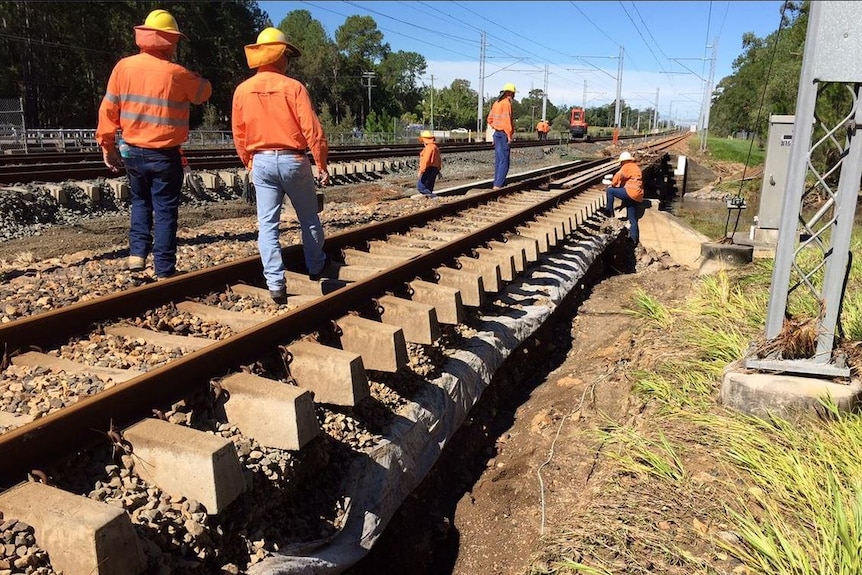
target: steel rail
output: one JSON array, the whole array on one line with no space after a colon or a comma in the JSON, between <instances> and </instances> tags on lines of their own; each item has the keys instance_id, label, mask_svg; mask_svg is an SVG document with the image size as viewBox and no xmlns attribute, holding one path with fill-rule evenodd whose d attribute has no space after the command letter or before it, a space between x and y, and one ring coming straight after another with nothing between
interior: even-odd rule
<instances>
[{"instance_id":1,"label":"steel rail","mask_svg":"<svg viewBox=\"0 0 862 575\"><path fill-rule=\"evenodd\" d=\"M616 166L616 161L595 161L582 165L582 175L568 180L572 187L560 192L548 192L548 198L448 243L370 276L200 350L192 353L0 436L0 486L7 486L21 480L27 472L95 442L112 426L122 427L150 415L152 408L163 408L195 392L205 391L211 379L222 377L246 363L260 357L263 349L275 350L278 346L307 334L323 324L364 306L395 286L402 285L417 277L426 277L436 268L547 210L573 197L600 179ZM461 210L477 206L546 182L552 174L541 174L498 190L488 191L387 222L382 222L335 235L327 247L340 249L410 228ZM183 276L147 287L149 294L189 296L189 285L213 287L212 280L233 265L247 267L252 257L237 264L229 264ZM82 320L81 310L96 308L87 302L5 325L0 332L0 341L10 341L6 336L15 331L32 335L39 318L58 329L62 318L72 323ZM153 300L140 297L142 288L95 301L112 300L112 310L120 301ZM297 260L300 256L301 245L284 249Z\"/></svg>"},{"instance_id":2,"label":"steel rail","mask_svg":"<svg viewBox=\"0 0 862 575\"><path fill-rule=\"evenodd\" d=\"M78 153L72 158L62 152L50 155L32 156L0 156L0 185L24 184L35 182L55 183L71 180L123 177L126 172L122 169L117 173L112 172L103 164L100 152ZM364 160L388 157L409 157L417 155L422 146L417 144L395 144L365 148L347 147L333 148L329 155L329 162ZM233 148L227 149L191 150L185 152L192 168L199 170L234 169L243 167ZM488 142L472 143L440 143L441 151L446 154L479 151L490 151L494 146ZM512 143L512 148L546 147L560 143L543 141L517 140ZM619 139L641 140L643 136L627 136Z\"/></svg>"},{"instance_id":3,"label":"steel rail","mask_svg":"<svg viewBox=\"0 0 862 575\"><path fill-rule=\"evenodd\" d=\"M198 392L205 392L210 380L222 377L259 358L265 350L276 351L277 347L308 334L328 322L369 304L387 292L418 277L428 277L432 270L511 229L535 214L547 210L603 176L611 163L605 162L592 168L582 184L568 192L550 194L548 199L419 256L414 257L362 280L351 283L322 297L171 362L4 434L0 435L0 485L7 486L22 480L27 472L100 440L112 426L121 428L150 415L153 409L164 409L182 398ZM370 226L339 235L336 245L345 247L377 238L452 214L448 204L406 217L395 226ZM546 180L548 176L537 176L530 180L465 198L454 203L462 208L473 207L525 189ZM125 297L116 296L114 302L133 299L139 293L131 293ZM166 292L168 288L157 284L150 289ZM63 309L58 311L51 324L62 315Z\"/></svg>"}]
</instances>

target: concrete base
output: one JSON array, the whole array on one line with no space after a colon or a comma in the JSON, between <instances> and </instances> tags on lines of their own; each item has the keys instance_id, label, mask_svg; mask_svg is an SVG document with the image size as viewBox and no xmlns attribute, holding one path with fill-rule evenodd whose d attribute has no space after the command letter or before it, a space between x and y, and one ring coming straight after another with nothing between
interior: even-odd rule
<instances>
[{"instance_id":1,"label":"concrete base","mask_svg":"<svg viewBox=\"0 0 862 575\"><path fill-rule=\"evenodd\" d=\"M485 301L485 293L483 279L481 275L467 271L443 267L439 267L434 270L439 275L438 285L446 286L457 289L461 295L462 302L465 306L478 307L482 306Z\"/></svg>"},{"instance_id":2,"label":"concrete base","mask_svg":"<svg viewBox=\"0 0 862 575\"><path fill-rule=\"evenodd\" d=\"M402 330L406 341L422 344L430 345L440 337L440 329L436 314L436 310L433 306L388 295L384 295L377 300L381 309L380 318L382 322L392 325L399 326Z\"/></svg>"},{"instance_id":3,"label":"concrete base","mask_svg":"<svg viewBox=\"0 0 862 575\"><path fill-rule=\"evenodd\" d=\"M313 392L315 402L353 407L360 401L370 395L369 386L362 358L359 354L329 347L308 341L300 341L286 347L292 358L289 365L290 373L298 385Z\"/></svg>"},{"instance_id":4,"label":"concrete base","mask_svg":"<svg viewBox=\"0 0 862 575\"><path fill-rule=\"evenodd\" d=\"M464 256L457 259L461 270L480 275L482 279L482 287L485 292L496 293L502 289L502 281L499 266L495 263L490 261Z\"/></svg>"},{"instance_id":5,"label":"concrete base","mask_svg":"<svg viewBox=\"0 0 862 575\"><path fill-rule=\"evenodd\" d=\"M320 429L314 409L312 392L291 385L245 373L236 373L221 381L221 387L228 392L224 406L225 414L229 422L237 425L244 435L252 437L261 444L270 447L295 451L300 449L320 433Z\"/></svg>"},{"instance_id":6,"label":"concrete base","mask_svg":"<svg viewBox=\"0 0 862 575\"><path fill-rule=\"evenodd\" d=\"M122 574L135 575L146 570L146 560L143 554L134 528L126 512L116 507L39 483L31 482L20 484L0 495L0 510L8 520L14 518L33 527L37 543L49 553L53 569L66 575L93 575Z\"/></svg>"},{"instance_id":7,"label":"concrete base","mask_svg":"<svg viewBox=\"0 0 862 575\"><path fill-rule=\"evenodd\" d=\"M753 258L753 247L749 245L731 244L724 244L709 242L701 243L701 262L699 271L699 275L707 275L715 273L719 271L741 267L752 262Z\"/></svg>"},{"instance_id":8,"label":"concrete base","mask_svg":"<svg viewBox=\"0 0 862 575\"><path fill-rule=\"evenodd\" d=\"M155 485L172 496L184 496L199 502L206 507L208 514L219 514L246 489L241 467L234 444L229 440L205 432L155 419L145 419L125 430L122 435L133 447L135 465L133 470L147 483Z\"/></svg>"},{"instance_id":9,"label":"concrete base","mask_svg":"<svg viewBox=\"0 0 862 575\"><path fill-rule=\"evenodd\" d=\"M515 263L515 256L514 252L507 252L499 250L493 250L483 247L478 247L473 250L479 255L479 260L496 265L499 270L499 276L502 281L509 282L513 281L516 276Z\"/></svg>"},{"instance_id":10,"label":"concrete base","mask_svg":"<svg viewBox=\"0 0 862 575\"><path fill-rule=\"evenodd\" d=\"M854 411L859 404L862 397L862 384L857 380L852 380L846 385L836 383L830 379L825 379L777 374L749 373L729 370L725 375L721 386L720 399L723 405L744 413L764 418L770 414L787 419L804 412L810 412L820 407L820 398L829 397L841 411Z\"/></svg>"},{"instance_id":11,"label":"concrete base","mask_svg":"<svg viewBox=\"0 0 862 575\"><path fill-rule=\"evenodd\" d=\"M747 234L742 232L738 232L733 235L733 243L743 245L749 245L753 247L753 256L755 259L774 258L777 247L777 230L762 230L758 228L752 227L751 232Z\"/></svg>"},{"instance_id":12,"label":"concrete base","mask_svg":"<svg viewBox=\"0 0 862 575\"><path fill-rule=\"evenodd\" d=\"M412 291L411 300L433 306L436 311L437 318L439 323L450 325L456 325L462 323L466 317L460 291L457 289L420 280L414 280L408 285Z\"/></svg>"},{"instance_id":13,"label":"concrete base","mask_svg":"<svg viewBox=\"0 0 862 575\"><path fill-rule=\"evenodd\" d=\"M362 358L363 366L367 369L393 373L398 371L408 363L406 343L403 330L399 327L351 315L347 315L337 320L337 324L341 331L340 339L343 350L359 354Z\"/></svg>"}]
</instances>

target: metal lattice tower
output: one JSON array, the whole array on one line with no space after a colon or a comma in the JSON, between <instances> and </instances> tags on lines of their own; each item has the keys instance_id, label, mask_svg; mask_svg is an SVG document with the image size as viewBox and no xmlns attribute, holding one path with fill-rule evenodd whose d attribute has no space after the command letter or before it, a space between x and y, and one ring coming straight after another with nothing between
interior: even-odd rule
<instances>
[{"instance_id":1,"label":"metal lattice tower","mask_svg":"<svg viewBox=\"0 0 862 575\"><path fill-rule=\"evenodd\" d=\"M766 338L773 341L782 333L789 297L794 291L800 298L813 298L812 302L818 310L816 350L813 357L802 359L784 359L777 351L764 358L749 357L745 367L806 375L847 377L850 373L844 357L834 351L835 336L850 259L850 241L862 173L862 132L857 135L856 126L862 126L862 112L859 105L862 90L862 35L857 25L862 17L862 3L850 1L811 2L797 100L793 141L791 150L766 322ZM849 107L834 125L827 125L816 113L817 99L829 85L844 86L850 95ZM826 200L820 209L806 220L802 215L802 205L816 193ZM837 151L835 164L817 168L811 158L824 156L823 150L833 146ZM814 142L815 126L819 130Z\"/></svg>"}]
</instances>

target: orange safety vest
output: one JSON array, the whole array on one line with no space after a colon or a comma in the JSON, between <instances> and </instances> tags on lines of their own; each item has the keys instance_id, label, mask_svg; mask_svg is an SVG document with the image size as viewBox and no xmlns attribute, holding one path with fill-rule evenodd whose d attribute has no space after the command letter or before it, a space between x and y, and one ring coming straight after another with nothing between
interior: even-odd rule
<instances>
[{"instance_id":1,"label":"orange safety vest","mask_svg":"<svg viewBox=\"0 0 862 575\"><path fill-rule=\"evenodd\" d=\"M213 91L209 81L179 65L152 53L143 52L121 59L114 68L108 81L107 89L100 106L96 138L99 145L104 148L114 145L116 129L121 129L123 138L129 144L145 148L168 148L180 146L188 138L190 103L199 104L207 100Z\"/></svg>"},{"instance_id":2,"label":"orange safety vest","mask_svg":"<svg viewBox=\"0 0 862 575\"><path fill-rule=\"evenodd\" d=\"M435 167L439 169L442 167L442 161L438 146L435 142L427 142L420 153L420 158L419 173L424 173L428 167Z\"/></svg>"},{"instance_id":3,"label":"orange safety vest","mask_svg":"<svg viewBox=\"0 0 862 575\"><path fill-rule=\"evenodd\" d=\"M257 74L241 83L234 92L232 107L232 127L235 147L243 165L249 166L255 151L269 149L289 149L303 151L310 149L319 170L326 170L328 159L328 143L325 135L306 88L302 83L279 72L275 67L268 65L259 67Z\"/></svg>"},{"instance_id":4,"label":"orange safety vest","mask_svg":"<svg viewBox=\"0 0 862 575\"><path fill-rule=\"evenodd\" d=\"M614 174L611 185L615 187L624 187L628 196L633 200L637 202L642 202L644 195L644 190L642 184L642 172L639 166L633 161L628 161L623 163L619 171Z\"/></svg>"},{"instance_id":5,"label":"orange safety vest","mask_svg":"<svg viewBox=\"0 0 862 575\"><path fill-rule=\"evenodd\" d=\"M501 130L505 132L510 141L514 133L512 108L510 98L507 97L502 99L495 101L490 110L487 120L489 126L496 130Z\"/></svg>"}]
</instances>

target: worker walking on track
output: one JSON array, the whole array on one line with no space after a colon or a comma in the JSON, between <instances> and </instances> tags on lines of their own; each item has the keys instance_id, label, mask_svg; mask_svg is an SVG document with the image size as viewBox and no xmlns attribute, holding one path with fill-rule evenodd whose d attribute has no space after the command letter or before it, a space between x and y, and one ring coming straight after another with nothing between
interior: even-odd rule
<instances>
[{"instance_id":1,"label":"worker walking on track","mask_svg":"<svg viewBox=\"0 0 862 575\"><path fill-rule=\"evenodd\" d=\"M184 175L179 146L188 138L190 104L201 104L211 96L211 83L173 61L179 39L183 37L172 14L164 10L153 10L147 17L143 26L135 26L135 41L140 50L139 54L123 58L115 66L109 78L105 95L100 106L96 138L103 151L104 162L114 173L125 167L130 179L131 204L128 269L137 271L144 269L147 256L152 253L156 276L161 279L176 274L177 227L180 197ZM122 139L119 145L116 139L117 129L122 130Z\"/></svg>"},{"instance_id":2,"label":"worker walking on track","mask_svg":"<svg viewBox=\"0 0 862 575\"><path fill-rule=\"evenodd\" d=\"M315 181L306 151L310 149L317 167L320 184L327 185L330 177L327 170L328 143L306 88L302 83L286 75L290 58L300 57L300 50L288 42L283 32L270 26L259 33L255 44L244 46L249 67L258 71L255 75L241 83L235 90L232 107L232 128L235 147L242 162L250 171L256 194L258 226L258 244L265 280L273 301L280 304L287 302L284 269L279 238L279 223L284 195L288 196L299 220L305 263L311 279L318 280L328 262L323 250L324 232L318 215Z\"/></svg>"},{"instance_id":3,"label":"worker walking on track","mask_svg":"<svg viewBox=\"0 0 862 575\"><path fill-rule=\"evenodd\" d=\"M426 196L433 198L439 197L433 192L436 180L441 171L442 165L441 155L434 136L432 132L428 130L421 131L419 139L423 144L423 148L420 153L417 188L419 192Z\"/></svg>"},{"instance_id":4,"label":"worker walking on track","mask_svg":"<svg viewBox=\"0 0 862 575\"><path fill-rule=\"evenodd\" d=\"M614 208L614 198L622 199L622 206L626 208L629 225L629 235L636 246L639 242L639 227L638 223L639 209L644 197L644 192L642 180L642 171L628 151L623 151L618 159L622 166L613 176L611 184L606 191L606 215L613 218Z\"/></svg>"},{"instance_id":5,"label":"worker walking on track","mask_svg":"<svg viewBox=\"0 0 862 575\"><path fill-rule=\"evenodd\" d=\"M505 184L505 180L509 170L510 162L510 145L514 136L514 126L512 108L512 101L516 92L515 84L507 83L503 87L498 98L492 106L487 119L488 125L494 130L493 138L495 153L495 159L493 189L499 189Z\"/></svg>"}]
</instances>

